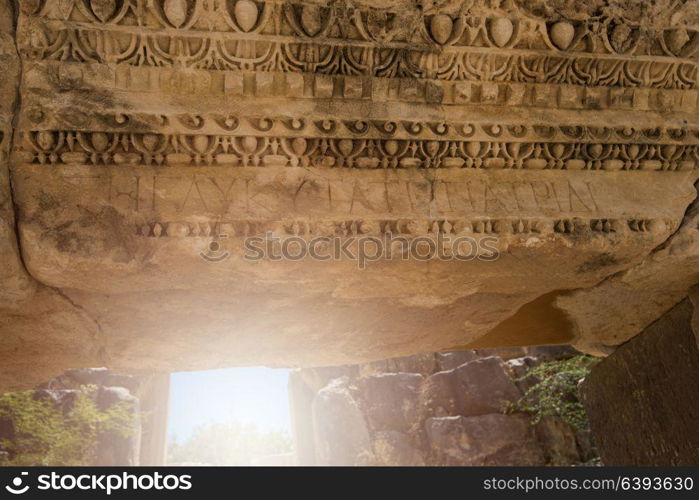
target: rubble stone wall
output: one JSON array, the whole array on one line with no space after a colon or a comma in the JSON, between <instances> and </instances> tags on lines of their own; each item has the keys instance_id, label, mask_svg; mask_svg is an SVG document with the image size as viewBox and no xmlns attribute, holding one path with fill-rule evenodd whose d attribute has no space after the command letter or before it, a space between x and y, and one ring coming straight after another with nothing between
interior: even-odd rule
<instances>
[{"instance_id":1,"label":"rubble stone wall","mask_svg":"<svg viewBox=\"0 0 699 500\"><path fill-rule=\"evenodd\" d=\"M290 394L297 463L324 465L569 465L583 463L593 458L595 454L589 432L578 430L561 419L548 417L534 425L531 417L521 414L505 414L505 406L519 399L532 381L525 377L528 368L553 357L569 357L575 352L568 348L542 348L452 352L391 359L369 364L294 371L290 378Z\"/></svg>"}]
</instances>

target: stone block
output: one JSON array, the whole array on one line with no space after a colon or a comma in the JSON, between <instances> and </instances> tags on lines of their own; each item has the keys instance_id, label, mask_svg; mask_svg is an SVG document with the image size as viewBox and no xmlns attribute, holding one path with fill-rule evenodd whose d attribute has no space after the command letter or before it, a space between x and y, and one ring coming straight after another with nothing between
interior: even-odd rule
<instances>
[{"instance_id":1,"label":"stone block","mask_svg":"<svg viewBox=\"0 0 699 500\"><path fill-rule=\"evenodd\" d=\"M395 466L422 466L426 464L422 451L416 446L410 436L404 433L393 431L381 431L374 434L373 447L375 460L374 465Z\"/></svg>"},{"instance_id":2,"label":"stone block","mask_svg":"<svg viewBox=\"0 0 699 500\"><path fill-rule=\"evenodd\" d=\"M359 407L348 386L348 378L342 378L335 380L319 391L313 401L312 406L316 461L317 465L359 465L370 463L372 459L372 449L370 435L366 421Z\"/></svg>"},{"instance_id":3,"label":"stone block","mask_svg":"<svg viewBox=\"0 0 699 500\"><path fill-rule=\"evenodd\" d=\"M419 392L424 379L420 374L404 373L387 373L360 378L357 382L361 399L361 406L371 429L376 430L391 430L407 432L414 431L419 428L423 413L419 397Z\"/></svg>"},{"instance_id":4,"label":"stone block","mask_svg":"<svg viewBox=\"0 0 699 500\"><path fill-rule=\"evenodd\" d=\"M439 371L446 371L451 370L465 363L478 359L479 357L476 351L469 350L467 351L459 351L443 353L437 353L437 360L439 364Z\"/></svg>"},{"instance_id":5,"label":"stone block","mask_svg":"<svg viewBox=\"0 0 699 500\"><path fill-rule=\"evenodd\" d=\"M691 324L694 311L690 299L684 299L641 333L596 365L582 385L582 395L590 423L604 465L623 466L695 466L699 463L699 352Z\"/></svg>"},{"instance_id":6,"label":"stone block","mask_svg":"<svg viewBox=\"0 0 699 500\"><path fill-rule=\"evenodd\" d=\"M532 466L544 464L544 456L535 438L532 426L527 418L518 416L508 416L500 414L489 414L472 417L445 417L428 419L425 425L427 438L437 463L441 465L464 465L485 466L489 465L508 466Z\"/></svg>"},{"instance_id":7,"label":"stone block","mask_svg":"<svg viewBox=\"0 0 699 500\"><path fill-rule=\"evenodd\" d=\"M559 466L569 466L584 462L578 449L576 430L569 424L559 418L551 417L543 417L535 426L535 431L536 437L540 444L546 460L546 465Z\"/></svg>"},{"instance_id":8,"label":"stone block","mask_svg":"<svg viewBox=\"0 0 699 500\"><path fill-rule=\"evenodd\" d=\"M481 415L503 411L508 403L514 402L522 396L521 392L512 380L504 363L499 357L488 357L467 363L454 370L454 388L457 408L460 415L469 416Z\"/></svg>"}]
</instances>

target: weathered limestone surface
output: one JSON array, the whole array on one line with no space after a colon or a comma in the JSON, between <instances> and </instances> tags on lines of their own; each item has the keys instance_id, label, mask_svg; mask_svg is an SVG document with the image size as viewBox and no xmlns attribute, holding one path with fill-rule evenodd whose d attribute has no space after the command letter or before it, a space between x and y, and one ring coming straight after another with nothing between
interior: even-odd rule
<instances>
[{"instance_id":1,"label":"weathered limestone surface","mask_svg":"<svg viewBox=\"0 0 699 500\"><path fill-rule=\"evenodd\" d=\"M544 464L544 458L534 438L534 430L528 419L521 417L514 417L497 414L488 414L483 416L465 417L461 416L432 418L426 422L426 433L433 447L439 450L444 456L442 464L447 465L505 465L534 466Z\"/></svg>"},{"instance_id":2,"label":"weathered limestone surface","mask_svg":"<svg viewBox=\"0 0 699 500\"><path fill-rule=\"evenodd\" d=\"M8 161L13 133L13 123L17 101L20 72L20 65L15 43L14 12L9 2L1 2L0 7L0 71L2 75L0 82L0 280L2 284L0 291L0 307L14 306L32 292L31 282L20 260L15 229L14 208L12 202Z\"/></svg>"},{"instance_id":3,"label":"weathered limestone surface","mask_svg":"<svg viewBox=\"0 0 699 500\"><path fill-rule=\"evenodd\" d=\"M582 392L590 423L604 465L667 466L696 466L699 462L699 432L696 423L699 418L699 350L692 327L693 308L689 299L685 299L651 325L645 331L622 346L595 367L582 385Z\"/></svg>"},{"instance_id":4,"label":"weathered limestone surface","mask_svg":"<svg viewBox=\"0 0 699 500\"><path fill-rule=\"evenodd\" d=\"M296 366L336 365L453 348L573 342L591 352L609 352L673 306L699 281L696 188L699 155L698 86L699 17L696 1L627 2L560 0L486 2L482 0L411 1L93 0L2 0L0 62L10 77L0 82L0 277L0 345L4 388L30 384L26 367L36 365L36 380L69 366L107 365L121 371L167 371L249 364ZM498 249L498 260L379 260L360 270L354 260L246 261L245 238L270 234L279 239L399 235L410 241L465 236Z\"/></svg>"},{"instance_id":5,"label":"weathered limestone surface","mask_svg":"<svg viewBox=\"0 0 699 500\"><path fill-rule=\"evenodd\" d=\"M21 64L16 50L14 21L16 13L13 3L5 0L0 3L0 121L0 347L0 358L3 363L1 389L26 388L41 380L46 380L70 366L92 366L104 364L98 325L81 307L74 304L60 292L42 285L30 277L23 264L17 241L15 213L16 207L13 203L8 160L14 131L13 126L19 104L18 97Z\"/></svg>"},{"instance_id":6,"label":"weathered limestone surface","mask_svg":"<svg viewBox=\"0 0 699 500\"><path fill-rule=\"evenodd\" d=\"M575 317L578 330L576 344L579 349L595 353L609 353L611 349L641 331L658 317L659 312L667 311L687 296L688 290L699 281L699 202L695 201L689 207L677 231L665 242L643 260L641 264L611 276L592 288L577 291L558 297L557 305Z\"/></svg>"},{"instance_id":7,"label":"weathered limestone surface","mask_svg":"<svg viewBox=\"0 0 699 500\"><path fill-rule=\"evenodd\" d=\"M318 463L329 465L367 464L371 454L371 441L365 418L352 394L352 388L348 386L348 379L342 378L334 380L318 392L312 403L312 420L315 433L314 440L317 444L315 449Z\"/></svg>"}]
</instances>

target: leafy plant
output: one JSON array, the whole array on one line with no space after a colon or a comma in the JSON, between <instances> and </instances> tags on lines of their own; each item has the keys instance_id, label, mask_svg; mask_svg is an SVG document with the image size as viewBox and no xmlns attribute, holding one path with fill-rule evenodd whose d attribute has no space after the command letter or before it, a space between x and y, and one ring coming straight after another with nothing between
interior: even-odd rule
<instances>
[{"instance_id":1,"label":"leafy plant","mask_svg":"<svg viewBox=\"0 0 699 500\"><path fill-rule=\"evenodd\" d=\"M523 412L533 416L533 423L538 423L542 417L550 416L560 418L581 431L589 427L584 407L581 401L578 387L579 381L587 376L598 359L590 356L580 355L568 359L545 362L529 370L525 376L517 380L519 381L532 377L536 377L537 382L527 390L521 398L507 408L508 413Z\"/></svg>"},{"instance_id":2,"label":"leafy plant","mask_svg":"<svg viewBox=\"0 0 699 500\"><path fill-rule=\"evenodd\" d=\"M264 456L284 453L292 451L291 439L286 432L260 432L255 425L233 421L228 423L213 423L198 427L190 438L182 444L178 444L176 439L171 439L169 447L169 462L178 464L187 463L193 463L211 465L249 465L252 459Z\"/></svg>"},{"instance_id":3,"label":"leafy plant","mask_svg":"<svg viewBox=\"0 0 699 500\"><path fill-rule=\"evenodd\" d=\"M12 436L0 440L0 447L6 458L2 461L3 465L71 466L90 465L94 460L101 435L112 432L127 439L132 432L133 414L132 404L126 401L122 401L103 411L96 406L95 399L98 388L93 385L85 385L75 392L73 400L62 408L51 399L38 397L35 390L6 393L0 397L0 423L4 423L6 428L12 428Z\"/></svg>"}]
</instances>

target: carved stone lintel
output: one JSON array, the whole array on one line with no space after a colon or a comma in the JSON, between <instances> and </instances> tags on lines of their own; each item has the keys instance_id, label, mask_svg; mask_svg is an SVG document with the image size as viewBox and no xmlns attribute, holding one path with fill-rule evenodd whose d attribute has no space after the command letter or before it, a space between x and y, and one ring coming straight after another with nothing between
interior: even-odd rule
<instances>
[{"instance_id":1,"label":"carved stone lintel","mask_svg":"<svg viewBox=\"0 0 699 500\"><path fill-rule=\"evenodd\" d=\"M695 197L699 167L699 36L696 15L681 2L596 1L560 1L266 0L34 0L20 3L16 37L22 67L20 111L3 122L12 125L11 172L16 225L27 270L81 317L81 330L61 322L62 312L48 322L28 307L22 310L32 327L18 327L14 318L1 333L26 343L17 331L79 331L75 338L49 337L64 349L57 360L105 359L120 369L194 369L235 364L330 365L452 348L481 341L496 345L574 340L589 350L610 349L637 333L697 281L695 228L685 213ZM353 259L250 262L243 257L246 238L269 235L283 242L318 236L335 236L341 240L392 235L426 243L443 236L497 237L500 258L493 263L380 260L360 271ZM228 259L215 262L202 257L211 247L226 247ZM76 359L66 345L83 345ZM2 104L15 102L15 78L9 96ZM39 310L48 311L53 303L47 298Z\"/></svg>"}]
</instances>

